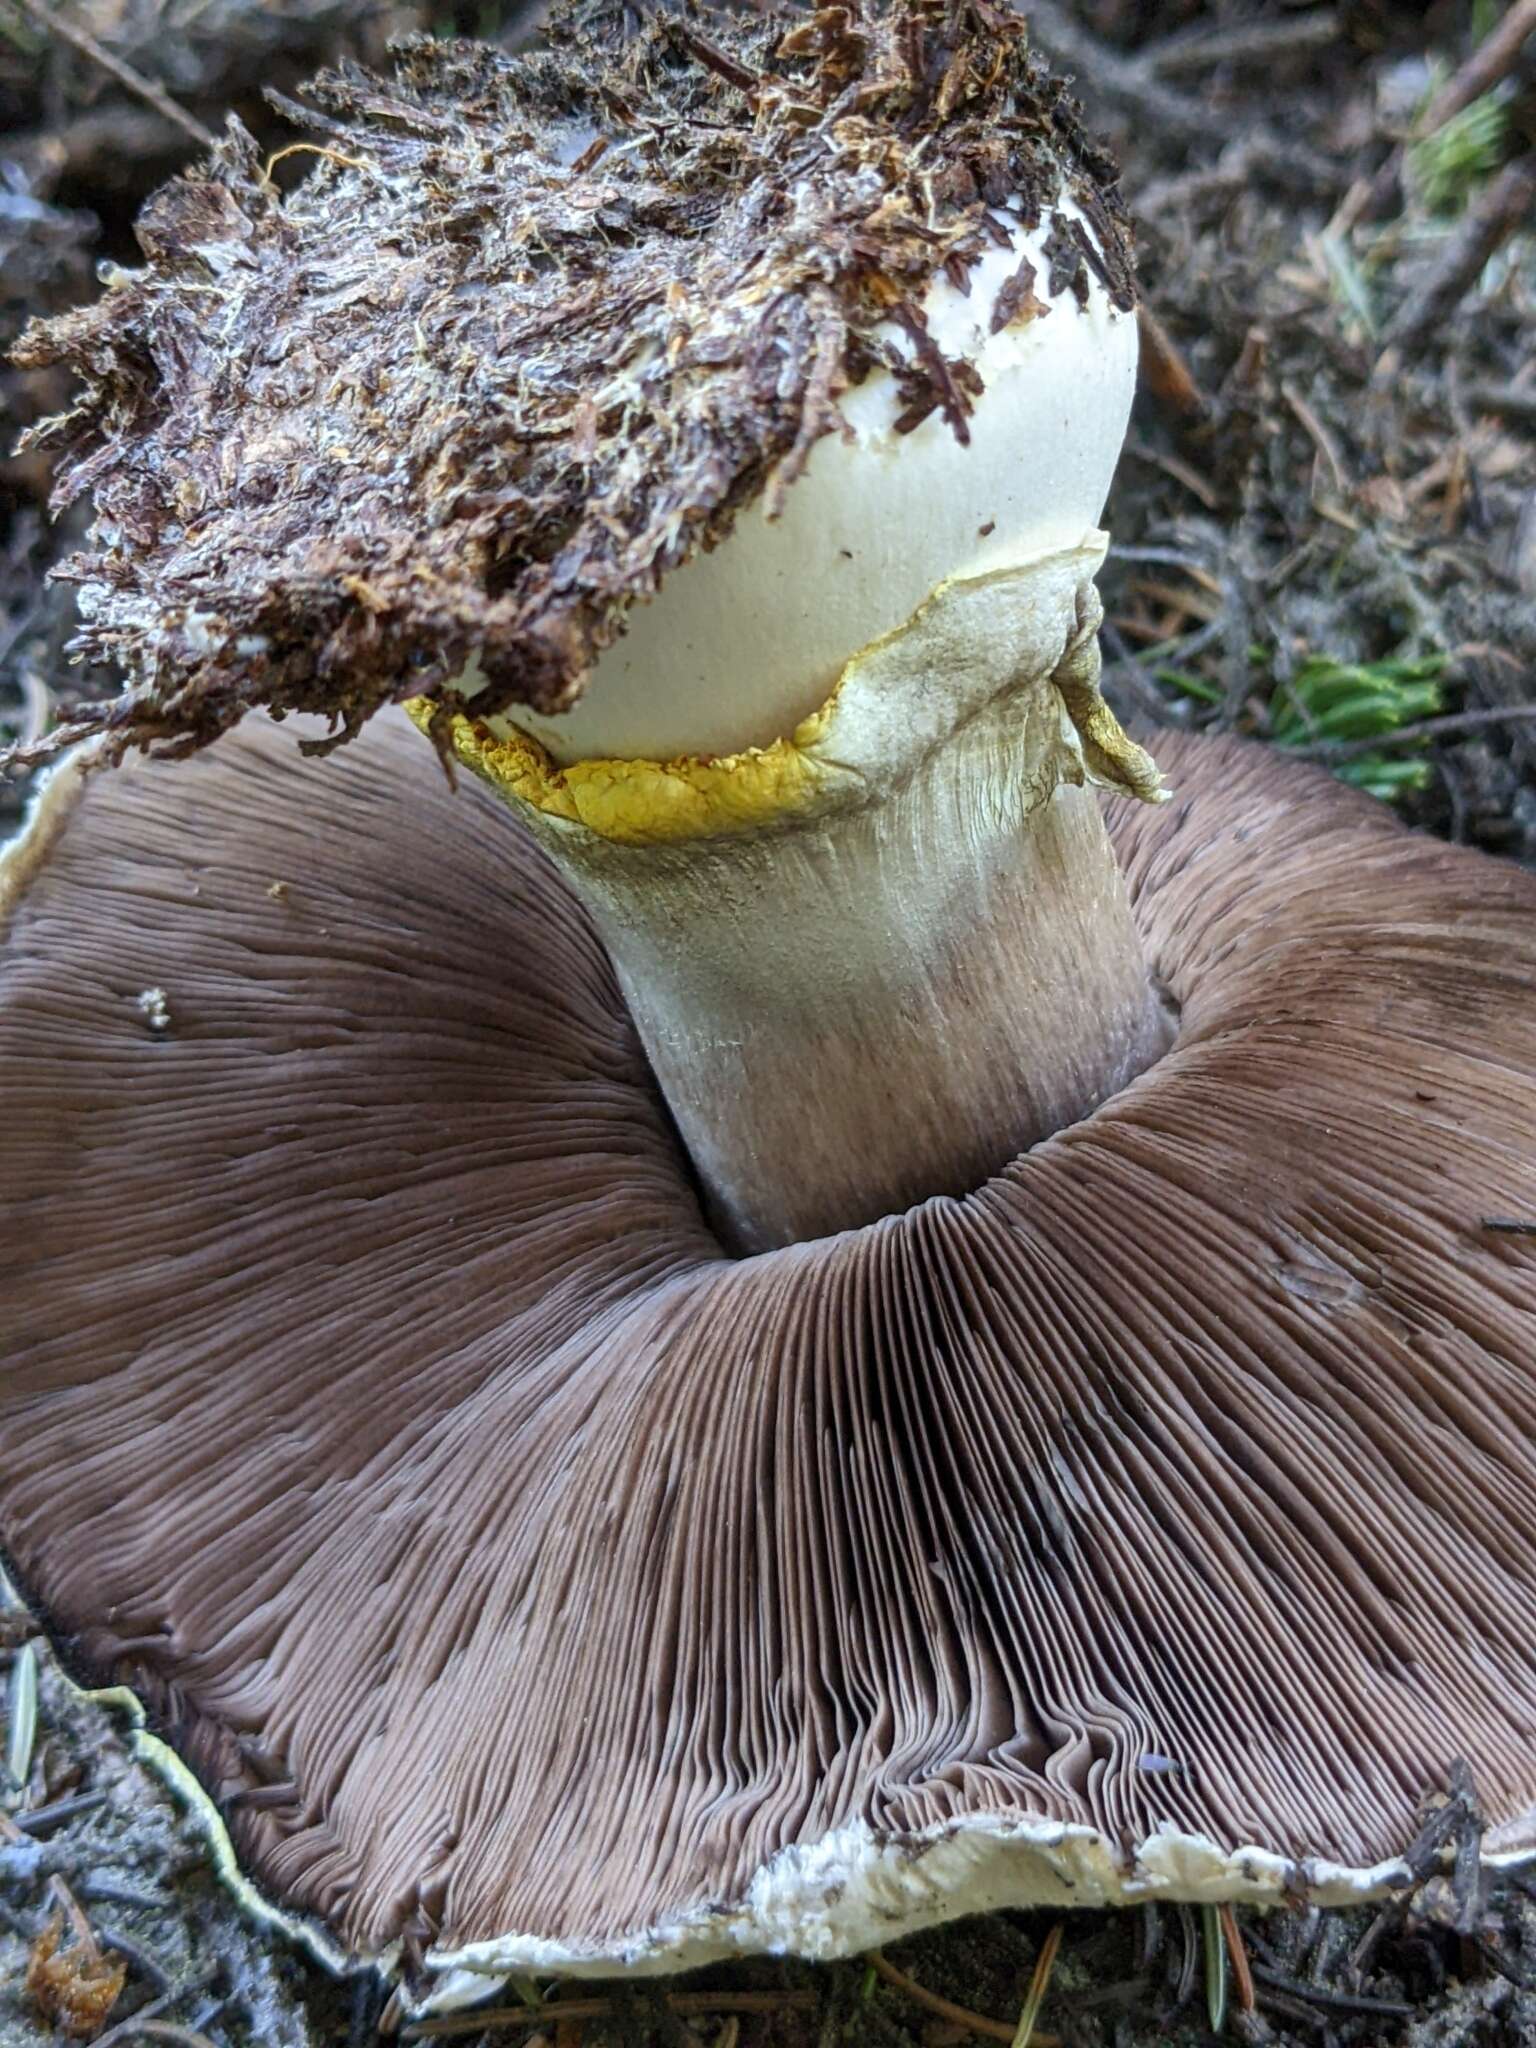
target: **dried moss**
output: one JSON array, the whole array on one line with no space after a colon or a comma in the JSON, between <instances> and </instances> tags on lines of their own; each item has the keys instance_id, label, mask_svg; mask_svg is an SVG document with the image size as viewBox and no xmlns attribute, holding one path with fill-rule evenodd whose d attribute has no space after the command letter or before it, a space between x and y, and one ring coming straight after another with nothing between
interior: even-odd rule
<instances>
[{"instance_id":1,"label":"dried moss","mask_svg":"<svg viewBox=\"0 0 1536 2048\"><path fill-rule=\"evenodd\" d=\"M921 297L940 270L963 286L977 257L1004 236L1004 203L1051 227L1049 289L1085 296L1090 273L1132 304L1129 243L1113 165L1079 130L1075 105L1027 52L1023 22L985 0L895 0L881 7L709 17L691 8L639 18L611 0L580 0L553 15L543 49L513 59L467 43L405 43L390 79L345 67L315 83L313 169L285 198L236 122L205 174L177 180L149 203L138 229L147 260L92 308L30 331L24 360L67 365L85 385L77 408L46 431L61 448L59 499L95 494L94 546L67 567L82 586L80 651L124 666L132 688L82 720L130 744L183 752L207 743L254 706L324 712L345 738L385 701L422 692L445 699L472 661L489 684L476 709L566 707L634 604L766 491L770 509L838 418L838 395L883 360L901 376L907 428L939 409L963 440L980 381L967 363L947 361L924 330ZM907 360L881 334L892 321L915 343ZM1054 211L1064 190L1090 225Z\"/></svg>"}]
</instances>

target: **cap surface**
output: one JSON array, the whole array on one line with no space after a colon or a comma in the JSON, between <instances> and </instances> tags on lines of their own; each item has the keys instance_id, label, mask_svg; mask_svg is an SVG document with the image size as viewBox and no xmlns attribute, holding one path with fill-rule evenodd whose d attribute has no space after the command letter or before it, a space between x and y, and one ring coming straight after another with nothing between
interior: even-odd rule
<instances>
[{"instance_id":1,"label":"cap surface","mask_svg":"<svg viewBox=\"0 0 1536 2048\"><path fill-rule=\"evenodd\" d=\"M218 1796L259 1879L372 1950L405 1933L484 1963L689 1962L743 1944L831 1952L984 1903L1361 1886L1407 1844L1420 1797L1463 1755L1507 1847L1536 1804L1536 1238L1487 1223L1536 1219L1536 878L1406 834L1383 809L1311 771L1225 741L1162 740L1174 803L1116 808L1115 829L1151 957L1183 1013L1175 1049L1136 1083L978 1190L842 1236L733 1262L710 1239L584 914L483 791L447 792L429 750L390 717L324 769L257 724L192 764L93 776L15 891L0 955L3 1543L85 1665L140 1688Z\"/></svg>"},{"instance_id":2,"label":"cap surface","mask_svg":"<svg viewBox=\"0 0 1536 2048\"><path fill-rule=\"evenodd\" d=\"M940 411L901 432L906 386L892 369L878 368L840 398L841 431L821 437L772 519L749 507L723 541L670 577L655 598L630 610L622 637L602 652L576 704L549 718L515 706L514 722L563 764L593 758L713 756L773 743L818 709L852 658L905 623L943 581L1012 569L1082 541L1097 526L1129 420L1138 367L1138 321L1094 278L1081 298L1065 284L1050 298L1051 255L1066 220L1087 234L1090 225L1064 196L1028 231L1010 206L988 210L997 237L956 286L941 272L921 303L929 339L949 360L972 367L979 381L963 443ZM908 367L919 359L911 333L891 320L876 337Z\"/></svg>"},{"instance_id":3,"label":"cap surface","mask_svg":"<svg viewBox=\"0 0 1536 2048\"><path fill-rule=\"evenodd\" d=\"M343 735L392 698L449 691L474 661L481 709L565 709L635 602L730 531L744 505L781 503L822 438L842 428L841 398L884 368L900 390L900 435L936 415L963 442L984 380L964 346L929 328L923 300L940 275L960 289L988 253L1039 227L1044 237L987 296L987 318L1027 320L1036 274L1059 328L1089 303L1133 307L1128 225L1112 161L1082 133L1064 87L1028 54L1023 19L988 0L878 0L860 16L841 8L636 13L621 0L565 0L546 21L548 47L517 57L422 37L403 46L390 79L346 69L316 82L310 172L286 198L236 123L208 169L158 193L137 224L147 261L93 305L28 334L28 361L65 363L84 388L56 429L62 497L91 492L98 517L79 577L87 645L128 669L136 694L95 719L121 744L205 743L257 705L325 713ZM843 656L901 617L968 550L929 569L891 619L858 622ZM980 514L1007 522L1007 495Z\"/></svg>"}]
</instances>

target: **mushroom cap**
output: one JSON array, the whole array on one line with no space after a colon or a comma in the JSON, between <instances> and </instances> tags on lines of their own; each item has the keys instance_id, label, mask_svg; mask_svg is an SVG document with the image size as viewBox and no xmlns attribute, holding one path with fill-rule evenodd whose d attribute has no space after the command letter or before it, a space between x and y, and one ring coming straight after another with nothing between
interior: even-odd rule
<instances>
[{"instance_id":1,"label":"mushroom cap","mask_svg":"<svg viewBox=\"0 0 1536 2048\"><path fill-rule=\"evenodd\" d=\"M1179 801L1113 812L1148 956L1182 1012L1176 1047L1132 1085L977 1189L839 1236L733 1261L711 1239L593 930L540 855L477 788L448 793L430 753L390 715L324 769L259 722L183 768L144 762L55 788L42 850L16 858L0 961L3 1544L83 1666L139 1689L221 1804L259 1880L368 1952L413 1935L446 1967L680 1966L741 1947L835 1954L960 1911L1038 1898L1348 1896L1394 1880L1421 1796L1467 1757L1503 1852L1536 1840L1536 1239L1487 1222L1536 1218L1536 877L1408 834L1385 810L1312 770L1230 740L1161 739Z\"/></svg>"},{"instance_id":2,"label":"mushroom cap","mask_svg":"<svg viewBox=\"0 0 1536 2048\"><path fill-rule=\"evenodd\" d=\"M545 46L514 57L466 43L407 40L388 79L348 68L315 81L311 168L296 193L283 195L237 122L205 168L156 194L136 224L146 266L119 274L100 302L28 333L26 361L66 364L84 387L53 429L61 499L93 494L92 545L73 564L85 626L78 644L127 668L129 700L83 713L73 729L106 729L109 747L207 743L255 706L326 714L344 738L385 702L415 695L454 697L470 673L478 712L569 709L597 657L670 574L729 536L746 507L781 505L822 440L845 427L842 400L888 371L901 391L903 434L934 418L963 442L985 384L967 350L925 327L924 301L941 275L959 291L990 252L1038 229L1037 264L985 304L1029 324L1035 273L1057 333L1088 307L1134 308L1128 222L1111 159L1082 133L1066 89L1029 55L1023 18L986 0L877 0L866 10L747 7L707 17L663 8L636 16L625 0L558 0L544 26ZM830 671L967 561L942 525L908 603L829 651ZM1087 377L1078 401L1124 400L1133 334L1123 320L1107 372ZM781 682L819 702L818 658L790 663ZM1062 498L1073 485L1071 441L1049 490ZM1112 419L1082 429L1087 446L1118 440ZM1064 540L1075 543L1098 516L1091 501ZM920 460L909 480L917 504L930 480ZM980 515L1007 522L1007 499Z\"/></svg>"},{"instance_id":3,"label":"mushroom cap","mask_svg":"<svg viewBox=\"0 0 1536 2048\"><path fill-rule=\"evenodd\" d=\"M957 286L941 274L921 303L928 338L952 362L971 365L980 381L963 442L939 410L904 430L905 387L892 369L878 368L840 398L843 430L818 439L772 520L748 511L716 548L692 560L628 615L624 635L600 655L577 703L551 718L514 706L515 722L565 765L585 758L715 756L772 744L818 710L854 658L907 621L947 579L982 577L1079 544L1096 529L1123 442L1138 376L1138 323L1094 277L1050 298L1051 248L1063 219L1091 228L1064 194L1031 230L1006 206L992 211L997 238ZM911 333L886 321L878 338L909 371L918 351Z\"/></svg>"}]
</instances>

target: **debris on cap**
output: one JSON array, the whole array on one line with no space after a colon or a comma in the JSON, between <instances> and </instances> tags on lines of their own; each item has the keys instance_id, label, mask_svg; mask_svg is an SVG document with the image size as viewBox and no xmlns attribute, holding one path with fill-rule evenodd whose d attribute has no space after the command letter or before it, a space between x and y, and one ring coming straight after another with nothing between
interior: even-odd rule
<instances>
[{"instance_id":1,"label":"debris on cap","mask_svg":"<svg viewBox=\"0 0 1536 2048\"><path fill-rule=\"evenodd\" d=\"M942 271L963 289L971 266L1015 226L1048 225L1049 290L1086 300L1094 278L1123 310L1135 303L1127 223L1111 160L1081 132L1074 102L1028 51L1024 21L987 0L901 0L868 10L634 14L614 0L575 0L552 13L544 49L511 58L470 44L408 41L388 78L347 65L314 85L309 174L285 195L236 120L205 171L176 180L148 204L138 228L146 259L91 307L29 331L23 360L67 365L84 385L76 406L44 432L59 454L59 502L95 495L94 543L66 569L81 584L82 652L121 664L132 687L55 738L103 729L108 759L134 746L181 754L210 742L255 706L322 713L333 745L397 697L443 698L476 660L479 716L520 701L548 713L572 704L594 659L667 573L724 537L746 502L790 488L813 444L839 427L839 395L883 362L900 377L908 429L937 411L964 438L979 384L972 365L949 360L924 329L923 293Z\"/></svg>"}]
</instances>

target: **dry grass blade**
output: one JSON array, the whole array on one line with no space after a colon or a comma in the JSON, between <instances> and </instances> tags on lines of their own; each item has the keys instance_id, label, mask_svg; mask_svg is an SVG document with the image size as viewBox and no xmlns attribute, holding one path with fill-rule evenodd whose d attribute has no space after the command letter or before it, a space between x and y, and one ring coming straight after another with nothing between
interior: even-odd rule
<instances>
[{"instance_id":1,"label":"dry grass blade","mask_svg":"<svg viewBox=\"0 0 1536 2048\"><path fill-rule=\"evenodd\" d=\"M10 1676L5 1767L9 1784L23 1791L30 1777L37 1718L38 1685L36 1652L32 1643L24 1642L15 1652Z\"/></svg>"},{"instance_id":2,"label":"dry grass blade","mask_svg":"<svg viewBox=\"0 0 1536 2048\"><path fill-rule=\"evenodd\" d=\"M1064 1923L1058 1922L1042 1944L1025 2001L1015 2031L1013 2048L1036 2048L1046 2037L1035 2032L1035 2024L1042 2006L1064 1932Z\"/></svg>"},{"instance_id":3,"label":"dry grass blade","mask_svg":"<svg viewBox=\"0 0 1536 2048\"><path fill-rule=\"evenodd\" d=\"M1207 401L1197 385L1182 351L1144 298L1138 303L1137 312L1140 343L1140 369L1148 387L1159 401L1183 417L1196 417L1207 411Z\"/></svg>"},{"instance_id":4,"label":"dry grass blade","mask_svg":"<svg viewBox=\"0 0 1536 2048\"><path fill-rule=\"evenodd\" d=\"M1207 2009L1211 2034L1219 2036L1225 2029L1228 2007L1228 1958L1218 1908L1212 1905L1201 1907L1201 1914Z\"/></svg>"},{"instance_id":5,"label":"dry grass blade","mask_svg":"<svg viewBox=\"0 0 1536 2048\"><path fill-rule=\"evenodd\" d=\"M1245 2013L1253 2012L1255 2005L1255 1989L1248 1956L1231 1904L1224 1903L1218 1908L1221 1930L1237 1992L1239 2007Z\"/></svg>"}]
</instances>

